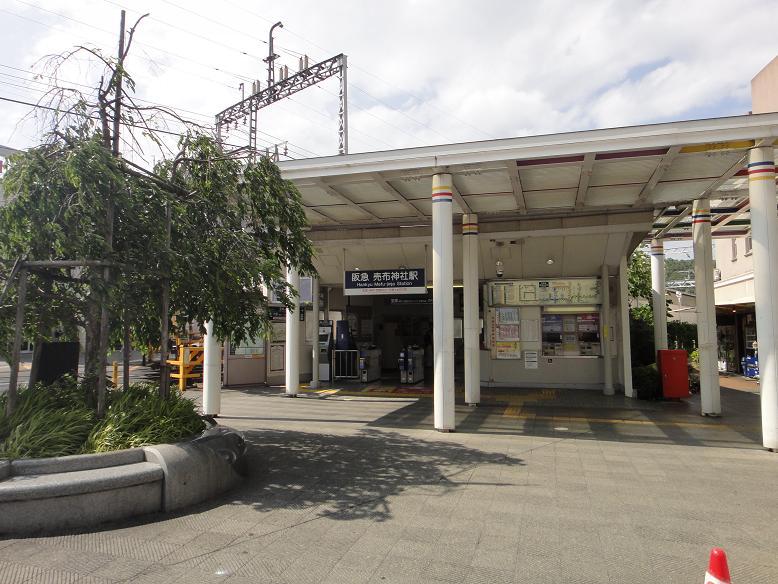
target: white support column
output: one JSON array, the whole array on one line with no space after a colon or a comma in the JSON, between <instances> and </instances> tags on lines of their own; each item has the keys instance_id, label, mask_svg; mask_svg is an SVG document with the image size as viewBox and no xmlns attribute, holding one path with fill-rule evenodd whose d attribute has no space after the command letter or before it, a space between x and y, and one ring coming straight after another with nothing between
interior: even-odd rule
<instances>
[{"instance_id":1,"label":"white support column","mask_svg":"<svg viewBox=\"0 0 778 584\"><path fill-rule=\"evenodd\" d=\"M434 386L434 428L440 431L450 431L455 429L454 347L453 306L453 251L452 228L452 204L453 199L452 178L450 174L435 174L432 181L433 297Z\"/></svg>"},{"instance_id":2,"label":"white support column","mask_svg":"<svg viewBox=\"0 0 778 584\"><path fill-rule=\"evenodd\" d=\"M294 298L294 306L292 310L287 309L286 314L285 359L285 388L286 396L291 397L295 397L299 391L299 354L300 326L299 313L300 309L299 302L299 296ZM294 290L296 294L299 294L300 283L298 271L290 266L287 271L287 282Z\"/></svg>"},{"instance_id":3,"label":"white support column","mask_svg":"<svg viewBox=\"0 0 778 584\"><path fill-rule=\"evenodd\" d=\"M462 219L463 294L464 371L465 379L465 403L477 406L480 402L480 358L479 329L479 257L478 218L476 214L463 214Z\"/></svg>"},{"instance_id":4,"label":"white support column","mask_svg":"<svg viewBox=\"0 0 778 584\"><path fill-rule=\"evenodd\" d=\"M719 377L718 370L717 339L714 292L714 263L712 247L710 206L709 199L701 199L693 202L692 223L694 259L695 263L695 281L699 357L700 375L701 415L717 416L721 414Z\"/></svg>"},{"instance_id":5,"label":"white support column","mask_svg":"<svg viewBox=\"0 0 778 584\"><path fill-rule=\"evenodd\" d=\"M668 349L667 320L666 291L665 278L665 258L664 253L663 240L659 239L653 239L650 246L651 268L652 300L654 327L654 337L655 351Z\"/></svg>"},{"instance_id":6,"label":"white support column","mask_svg":"<svg viewBox=\"0 0 778 584\"><path fill-rule=\"evenodd\" d=\"M220 414L221 366L222 350L218 341L213 334L213 321L206 321L205 326L206 332L203 339L203 414L208 415L216 416Z\"/></svg>"},{"instance_id":7,"label":"white support column","mask_svg":"<svg viewBox=\"0 0 778 584\"><path fill-rule=\"evenodd\" d=\"M619 301L620 317L621 339L621 352L624 392L626 397L635 397L632 382L631 349L628 285L628 268L626 254L620 259L619 270Z\"/></svg>"},{"instance_id":8,"label":"white support column","mask_svg":"<svg viewBox=\"0 0 778 584\"><path fill-rule=\"evenodd\" d=\"M604 385L603 391L605 395L614 395L614 390L612 364L611 335L611 331L612 327L610 315L610 299L609 270L607 265L602 265L601 270L602 303L601 316L601 326L602 330L601 339L601 344L603 351Z\"/></svg>"},{"instance_id":9,"label":"white support column","mask_svg":"<svg viewBox=\"0 0 778 584\"><path fill-rule=\"evenodd\" d=\"M311 390L319 388L319 346L318 335L320 315L319 312L319 279L313 276L312 281L312 309L311 318L313 321L312 325L314 330L312 349L312 375L310 385Z\"/></svg>"},{"instance_id":10,"label":"white support column","mask_svg":"<svg viewBox=\"0 0 778 584\"><path fill-rule=\"evenodd\" d=\"M778 346L778 270L775 263L778 256L778 215L776 211L776 195L774 153L772 147L755 148L750 151L748 168L753 254L756 317L760 384L763 446L774 451L778 449Z\"/></svg>"}]
</instances>

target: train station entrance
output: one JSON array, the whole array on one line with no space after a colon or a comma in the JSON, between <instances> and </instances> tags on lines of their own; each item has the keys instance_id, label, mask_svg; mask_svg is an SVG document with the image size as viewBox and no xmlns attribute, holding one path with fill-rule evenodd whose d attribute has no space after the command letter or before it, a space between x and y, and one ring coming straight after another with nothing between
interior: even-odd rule
<instances>
[{"instance_id":1,"label":"train station entrance","mask_svg":"<svg viewBox=\"0 0 778 584\"><path fill-rule=\"evenodd\" d=\"M286 393L294 396L308 379L315 386L343 376L366 381L395 377L412 368L414 383L422 376L434 389L434 428L454 430L454 383L463 384L465 403L479 404L481 387L512 388L588 389L634 397L629 329L628 258L640 243L652 241L652 256L660 257L665 239L694 239L702 415L721 415L713 287L713 237L725 237L739 225L727 219L727 210L766 187L769 211L775 215L775 185L750 175L766 168L774 174L773 148L778 132L778 114L763 114L346 155L281 162L282 174L299 188L309 222L319 279L311 283L312 300L287 311L275 338L275 362L282 367ZM754 257L767 253L762 226L754 231ZM657 348L666 348L666 329L660 318L655 339ZM663 275L651 281L657 298L665 299ZM287 280L297 288L301 279L292 269Z\"/></svg>"}]
</instances>

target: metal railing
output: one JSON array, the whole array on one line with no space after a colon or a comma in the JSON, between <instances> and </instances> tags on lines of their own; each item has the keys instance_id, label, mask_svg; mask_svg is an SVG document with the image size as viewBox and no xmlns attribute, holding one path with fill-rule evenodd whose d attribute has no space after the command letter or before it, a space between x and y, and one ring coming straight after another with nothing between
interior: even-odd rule
<instances>
[{"instance_id":1,"label":"metal railing","mask_svg":"<svg viewBox=\"0 0 778 584\"><path fill-rule=\"evenodd\" d=\"M359 379L360 372L358 368L359 354L359 350L333 350L333 380L344 379Z\"/></svg>"}]
</instances>

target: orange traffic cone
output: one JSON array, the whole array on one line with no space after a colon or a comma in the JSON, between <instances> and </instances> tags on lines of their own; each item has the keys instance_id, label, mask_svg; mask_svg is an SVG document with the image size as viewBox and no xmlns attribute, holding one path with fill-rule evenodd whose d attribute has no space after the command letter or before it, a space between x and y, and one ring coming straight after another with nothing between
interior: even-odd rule
<instances>
[{"instance_id":1,"label":"orange traffic cone","mask_svg":"<svg viewBox=\"0 0 778 584\"><path fill-rule=\"evenodd\" d=\"M709 566L705 576L704 584L731 584L731 580L727 560L726 554L722 548L713 548L710 553Z\"/></svg>"}]
</instances>

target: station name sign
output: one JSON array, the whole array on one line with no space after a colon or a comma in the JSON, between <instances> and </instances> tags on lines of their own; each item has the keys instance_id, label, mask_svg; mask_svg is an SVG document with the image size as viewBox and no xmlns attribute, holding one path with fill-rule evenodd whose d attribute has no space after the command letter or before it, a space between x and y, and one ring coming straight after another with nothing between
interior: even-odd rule
<instances>
[{"instance_id":1,"label":"station name sign","mask_svg":"<svg viewBox=\"0 0 778 584\"><path fill-rule=\"evenodd\" d=\"M402 269L346 271L344 275L344 295L386 295L409 294L422 294L426 292L425 268L400 268Z\"/></svg>"}]
</instances>

